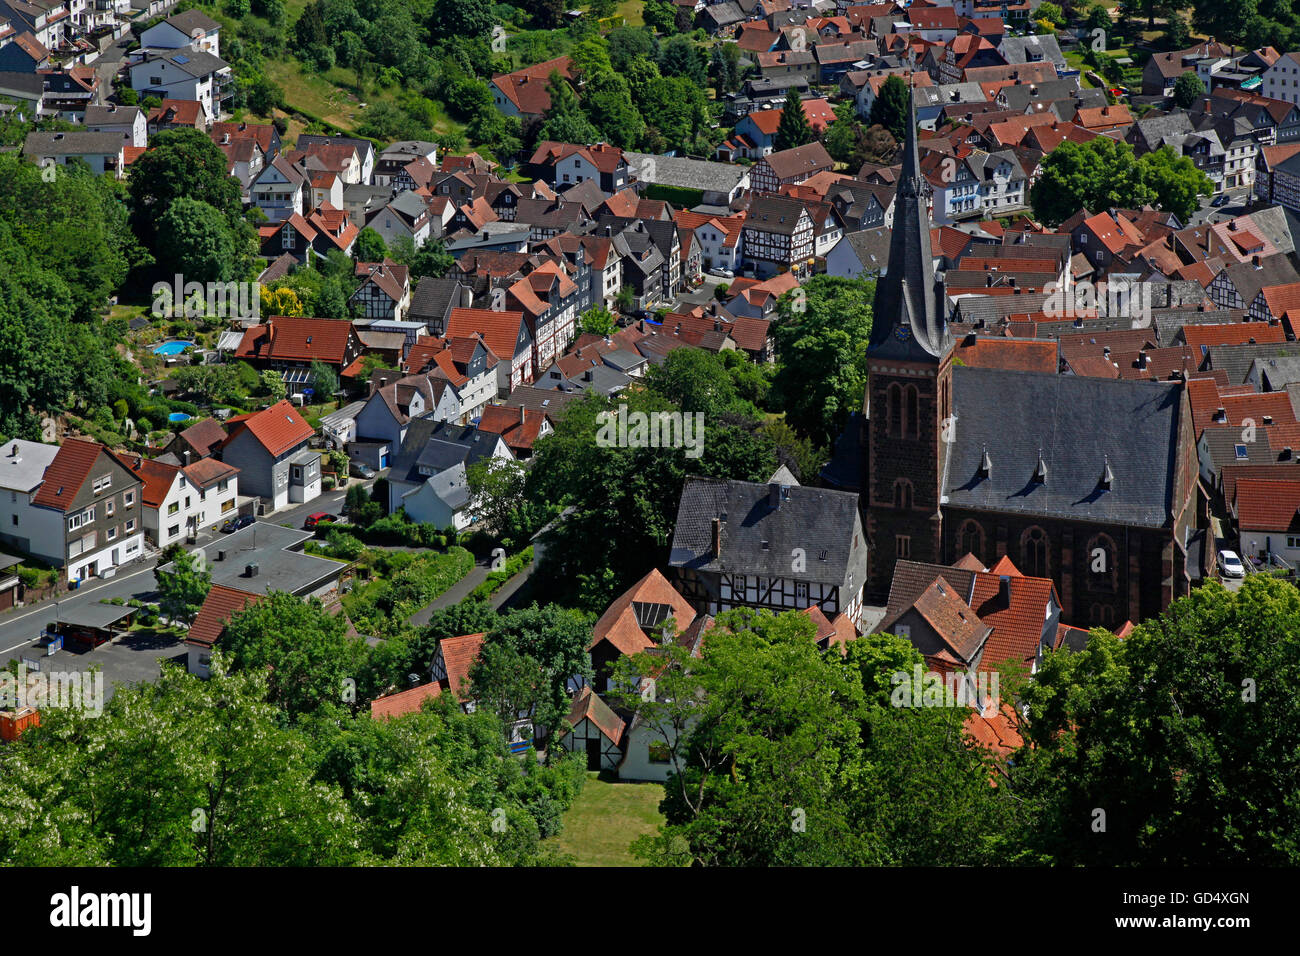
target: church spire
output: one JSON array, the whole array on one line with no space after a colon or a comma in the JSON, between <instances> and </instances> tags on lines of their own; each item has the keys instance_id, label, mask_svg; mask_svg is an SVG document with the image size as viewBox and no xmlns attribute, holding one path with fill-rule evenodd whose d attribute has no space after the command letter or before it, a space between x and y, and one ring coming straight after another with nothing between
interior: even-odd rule
<instances>
[{"instance_id":1,"label":"church spire","mask_svg":"<svg viewBox=\"0 0 1300 956\"><path fill-rule=\"evenodd\" d=\"M894 205L894 219L887 272L877 283L874 307L874 319L869 352L880 357L921 361L941 360L952 347L952 339L946 321L946 304L942 284L935 279L930 234L930 218L926 202L927 183L921 172L916 134L914 99L909 80L908 116L898 185Z\"/></svg>"}]
</instances>

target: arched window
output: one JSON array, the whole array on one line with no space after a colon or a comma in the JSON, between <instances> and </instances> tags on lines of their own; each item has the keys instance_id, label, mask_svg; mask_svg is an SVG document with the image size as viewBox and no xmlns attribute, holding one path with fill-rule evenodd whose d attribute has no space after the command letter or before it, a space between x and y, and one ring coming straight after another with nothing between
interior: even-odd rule
<instances>
[{"instance_id":1,"label":"arched window","mask_svg":"<svg viewBox=\"0 0 1300 956\"><path fill-rule=\"evenodd\" d=\"M1118 572L1116 547L1113 540L1107 534L1099 534L1088 540L1084 560L1087 571L1086 579L1091 590L1114 591L1118 588Z\"/></svg>"},{"instance_id":2,"label":"arched window","mask_svg":"<svg viewBox=\"0 0 1300 956\"><path fill-rule=\"evenodd\" d=\"M910 480L900 478L895 481L894 486L894 508L902 510L910 510L912 507L913 493L913 486Z\"/></svg>"},{"instance_id":3,"label":"arched window","mask_svg":"<svg viewBox=\"0 0 1300 956\"><path fill-rule=\"evenodd\" d=\"M1021 537L1021 551L1022 559L1021 566L1024 574L1035 577L1050 577L1049 558L1049 545L1046 533L1039 527L1035 526L1026 530Z\"/></svg>"},{"instance_id":4,"label":"arched window","mask_svg":"<svg viewBox=\"0 0 1300 956\"><path fill-rule=\"evenodd\" d=\"M969 552L982 562L983 558L984 537L983 530L979 523L969 518L961 527L958 534L958 545L959 557Z\"/></svg>"},{"instance_id":5,"label":"arched window","mask_svg":"<svg viewBox=\"0 0 1300 956\"><path fill-rule=\"evenodd\" d=\"M919 420L919 405L918 390L915 385L908 385L906 389L906 402L905 437L919 438L920 427Z\"/></svg>"},{"instance_id":6,"label":"arched window","mask_svg":"<svg viewBox=\"0 0 1300 956\"><path fill-rule=\"evenodd\" d=\"M889 386L886 393L887 397L887 432L890 437L901 437L903 433L903 417L902 390L900 385L894 383Z\"/></svg>"}]
</instances>

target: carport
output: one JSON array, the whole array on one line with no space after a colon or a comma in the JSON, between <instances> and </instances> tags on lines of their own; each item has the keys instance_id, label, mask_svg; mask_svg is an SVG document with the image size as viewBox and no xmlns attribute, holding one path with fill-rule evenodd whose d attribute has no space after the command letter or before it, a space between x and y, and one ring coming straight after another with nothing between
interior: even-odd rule
<instances>
[{"instance_id":1,"label":"carport","mask_svg":"<svg viewBox=\"0 0 1300 956\"><path fill-rule=\"evenodd\" d=\"M138 609L130 606L92 603L71 609L58 608L58 618L49 628L47 634L54 640L63 639L65 644L87 649L93 649L125 633Z\"/></svg>"}]
</instances>

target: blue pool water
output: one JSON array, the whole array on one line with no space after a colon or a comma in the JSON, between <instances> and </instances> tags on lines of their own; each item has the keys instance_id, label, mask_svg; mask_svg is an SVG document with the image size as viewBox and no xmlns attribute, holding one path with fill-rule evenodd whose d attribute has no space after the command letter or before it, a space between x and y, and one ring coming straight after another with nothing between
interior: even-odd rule
<instances>
[{"instance_id":1,"label":"blue pool water","mask_svg":"<svg viewBox=\"0 0 1300 956\"><path fill-rule=\"evenodd\" d=\"M179 354L192 347L194 343L190 341L175 340L167 342L157 346L153 350L154 354L167 356Z\"/></svg>"},{"instance_id":2,"label":"blue pool water","mask_svg":"<svg viewBox=\"0 0 1300 956\"><path fill-rule=\"evenodd\" d=\"M173 412L169 414L168 419L171 422L181 422L189 420L192 416L183 412Z\"/></svg>"}]
</instances>

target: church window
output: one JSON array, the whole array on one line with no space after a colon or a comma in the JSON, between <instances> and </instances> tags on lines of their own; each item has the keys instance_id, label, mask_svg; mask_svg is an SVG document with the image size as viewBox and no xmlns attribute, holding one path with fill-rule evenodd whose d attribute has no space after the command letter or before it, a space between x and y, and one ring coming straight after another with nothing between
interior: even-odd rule
<instances>
[{"instance_id":1,"label":"church window","mask_svg":"<svg viewBox=\"0 0 1300 956\"><path fill-rule=\"evenodd\" d=\"M1021 538L1022 566L1026 575L1037 577L1049 577L1048 539L1044 531L1036 526L1025 531Z\"/></svg>"}]
</instances>

